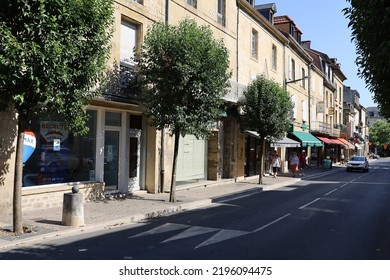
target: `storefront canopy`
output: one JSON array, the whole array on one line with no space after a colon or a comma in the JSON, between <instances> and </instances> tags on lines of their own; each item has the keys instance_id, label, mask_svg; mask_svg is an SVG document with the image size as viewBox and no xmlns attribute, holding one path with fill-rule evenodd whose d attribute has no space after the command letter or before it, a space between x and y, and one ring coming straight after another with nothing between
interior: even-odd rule
<instances>
[{"instance_id":1,"label":"storefront canopy","mask_svg":"<svg viewBox=\"0 0 390 280\"><path fill-rule=\"evenodd\" d=\"M317 138L323 142L329 145L335 144L332 140L326 137L321 137L317 136L316 138Z\"/></svg>"},{"instance_id":2,"label":"storefront canopy","mask_svg":"<svg viewBox=\"0 0 390 280\"><path fill-rule=\"evenodd\" d=\"M355 149L355 146L351 143L345 139L341 138L338 138L339 141L345 144L345 146L349 149Z\"/></svg>"},{"instance_id":3,"label":"storefront canopy","mask_svg":"<svg viewBox=\"0 0 390 280\"><path fill-rule=\"evenodd\" d=\"M317 136L318 139L325 143L329 145L339 145L346 146L346 144L337 139L330 138L326 137L321 137Z\"/></svg>"},{"instance_id":4,"label":"storefront canopy","mask_svg":"<svg viewBox=\"0 0 390 280\"><path fill-rule=\"evenodd\" d=\"M300 142L294 140L287 137L284 137L284 138L280 140L272 141L271 142L270 146L273 147L299 147L301 146Z\"/></svg>"},{"instance_id":5,"label":"storefront canopy","mask_svg":"<svg viewBox=\"0 0 390 280\"><path fill-rule=\"evenodd\" d=\"M294 131L293 130L292 135L295 136L301 142L301 146L304 147L310 146L311 147L322 147L323 145L323 143L311 134L306 132Z\"/></svg>"}]
</instances>

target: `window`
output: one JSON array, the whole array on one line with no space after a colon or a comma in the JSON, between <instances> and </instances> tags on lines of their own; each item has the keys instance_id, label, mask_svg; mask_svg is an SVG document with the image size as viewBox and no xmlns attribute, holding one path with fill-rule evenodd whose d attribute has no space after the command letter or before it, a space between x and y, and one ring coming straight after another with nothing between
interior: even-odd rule
<instances>
[{"instance_id":1,"label":"window","mask_svg":"<svg viewBox=\"0 0 390 280\"><path fill-rule=\"evenodd\" d=\"M301 82L301 86L304 88L306 88L306 81L305 77L306 75L305 70L303 67L301 70L301 78L302 78Z\"/></svg>"},{"instance_id":2,"label":"window","mask_svg":"<svg viewBox=\"0 0 390 280\"><path fill-rule=\"evenodd\" d=\"M247 1L250 5L254 6L254 0L246 0L246 3Z\"/></svg>"},{"instance_id":3,"label":"window","mask_svg":"<svg viewBox=\"0 0 390 280\"><path fill-rule=\"evenodd\" d=\"M217 15L217 20L219 24L225 25L225 21L226 13L225 15L226 5L226 0L218 0Z\"/></svg>"},{"instance_id":4,"label":"window","mask_svg":"<svg viewBox=\"0 0 390 280\"><path fill-rule=\"evenodd\" d=\"M297 117L297 99L295 95L293 95L291 96L291 100L292 102L294 107L293 108L293 118L296 119Z\"/></svg>"},{"instance_id":5,"label":"window","mask_svg":"<svg viewBox=\"0 0 390 280\"><path fill-rule=\"evenodd\" d=\"M272 68L273 70L277 70L277 47L274 45L272 45Z\"/></svg>"},{"instance_id":6,"label":"window","mask_svg":"<svg viewBox=\"0 0 390 280\"><path fill-rule=\"evenodd\" d=\"M121 90L121 95L128 96L126 95L131 94L129 90L131 90L133 85L136 84L136 79L134 58L134 54L137 44L137 26L136 26L125 21L122 21L121 25L120 36L120 69L119 86Z\"/></svg>"},{"instance_id":7,"label":"window","mask_svg":"<svg viewBox=\"0 0 390 280\"><path fill-rule=\"evenodd\" d=\"M32 155L26 162L23 168L23 187L81 181L91 181L95 180L96 133L97 112L92 110L88 110L89 119L87 123L89 130L87 134L82 136L76 136L68 129L63 119L58 116L51 116L43 115L33 119L31 125L31 129L34 133L36 137L36 147Z\"/></svg>"},{"instance_id":8,"label":"window","mask_svg":"<svg viewBox=\"0 0 390 280\"><path fill-rule=\"evenodd\" d=\"M295 60L291 58L290 57L289 70L289 78L290 80L294 80L296 79L295 76L296 78L295 69Z\"/></svg>"},{"instance_id":9,"label":"window","mask_svg":"<svg viewBox=\"0 0 390 280\"><path fill-rule=\"evenodd\" d=\"M186 3L194 7L195 8L197 8L197 0L185 0Z\"/></svg>"},{"instance_id":10,"label":"window","mask_svg":"<svg viewBox=\"0 0 390 280\"><path fill-rule=\"evenodd\" d=\"M251 52L252 58L256 58L257 60L258 52L258 32L256 30L252 29L251 48Z\"/></svg>"}]
</instances>

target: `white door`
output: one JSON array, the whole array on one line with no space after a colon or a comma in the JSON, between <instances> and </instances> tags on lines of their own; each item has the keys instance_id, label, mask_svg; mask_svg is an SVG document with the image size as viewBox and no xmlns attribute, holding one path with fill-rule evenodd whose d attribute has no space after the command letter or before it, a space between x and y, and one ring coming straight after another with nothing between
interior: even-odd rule
<instances>
[{"instance_id":1,"label":"white door","mask_svg":"<svg viewBox=\"0 0 390 280\"><path fill-rule=\"evenodd\" d=\"M206 179L206 164L205 160L206 156L206 141L203 139L198 139L193 135L187 135L184 137L180 137L178 157L177 160L176 181L181 181L201 179Z\"/></svg>"}]
</instances>

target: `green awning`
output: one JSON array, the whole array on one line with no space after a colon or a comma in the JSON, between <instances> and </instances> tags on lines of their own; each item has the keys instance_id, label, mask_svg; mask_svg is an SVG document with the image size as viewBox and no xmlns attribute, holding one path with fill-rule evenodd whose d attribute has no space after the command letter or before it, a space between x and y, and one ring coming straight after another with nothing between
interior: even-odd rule
<instances>
[{"instance_id":1,"label":"green awning","mask_svg":"<svg viewBox=\"0 0 390 280\"><path fill-rule=\"evenodd\" d=\"M306 132L294 131L291 133L301 142L301 146L304 147L310 146L311 147L323 147L323 143L318 139L311 134Z\"/></svg>"}]
</instances>

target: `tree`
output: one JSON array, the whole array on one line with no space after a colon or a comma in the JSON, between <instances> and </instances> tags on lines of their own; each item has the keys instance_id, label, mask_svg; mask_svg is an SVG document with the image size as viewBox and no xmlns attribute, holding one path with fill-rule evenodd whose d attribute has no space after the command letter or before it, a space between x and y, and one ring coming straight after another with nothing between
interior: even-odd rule
<instances>
[{"instance_id":1,"label":"tree","mask_svg":"<svg viewBox=\"0 0 390 280\"><path fill-rule=\"evenodd\" d=\"M259 173L259 184L262 184L264 161L264 157L265 143L267 139L279 139L283 138L288 130L292 116L293 104L285 89L277 83L269 80L264 75L257 77L247 88L244 92L244 99L240 102L244 113L244 121L246 128L257 132L260 139L260 147L259 164L260 168Z\"/></svg>"},{"instance_id":2,"label":"tree","mask_svg":"<svg viewBox=\"0 0 390 280\"><path fill-rule=\"evenodd\" d=\"M386 147L385 145L390 145L390 125L387 121L381 120L379 120L373 124L370 128L369 132L369 139L372 144L372 147L375 148L379 149L381 152L385 146Z\"/></svg>"},{"instance_id":3,"label":"tree","mask_svg":"<svg viewBox=\"0 0 390 280\"><path fill-rule=\"evenodd\" d=\"M63 116L72 131L82 133L87 131L85 105L98 94L95 86L99 83L106 65L110 47L113 12L113 1L101 0L2 0L0 8L0 110L4 110L12 104L18 117L18 139L16 151L15 176L14 180L13 223L14 231L18 234L22 233L21 200L22 176L23 166L22 161L24 132L28 127L31 119L39 113L55 113Z\"/></svg>"},{"instance_id":4,"label":"tree","mask_svg":"<svg viewBox=\"0 0 390 280\"><path fill-rule=\"evenodd\" d=\"M143 88L142 100L147 110L153 126L160 130L167 128L170 134L175 139L170 194L170 202L175 202L176 176L176 165L180 136L192 134L199 138L209 136L212 128L221 113L222 98L227 92L230 78L228 52L222 41L214 39L211 29L206 26L198 26L193 20L185 19L176 26L165 23L156 23L148 30L140 50L135 59L139 69L140 83Z\"/></svg>"},{"instance_id":5,"label":"tree","mask_svg":"<svg viewBox=\"0 0 390 280\"><path fill-rule=\"evenodd\" d=\"M385 27L390 25L390 1L378 0L346 0L351 3L351 6L342 10L349 20L349 26L352 30L352 39L355 44L357 52L356 64L359 68L358 75L365 80L369 90L373 93L373 98L377 103L382 115L386 118L390 118L390 81L388 77L390 76L390 29Z\"/></svg>"}]
</instances>

